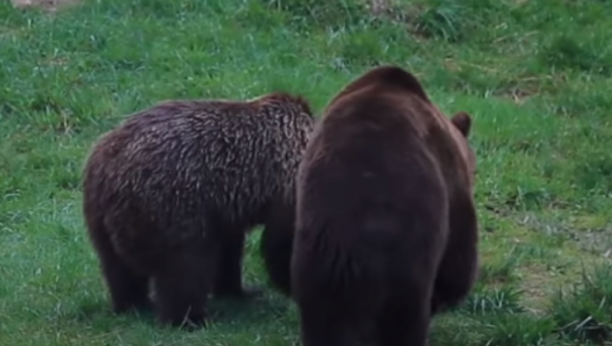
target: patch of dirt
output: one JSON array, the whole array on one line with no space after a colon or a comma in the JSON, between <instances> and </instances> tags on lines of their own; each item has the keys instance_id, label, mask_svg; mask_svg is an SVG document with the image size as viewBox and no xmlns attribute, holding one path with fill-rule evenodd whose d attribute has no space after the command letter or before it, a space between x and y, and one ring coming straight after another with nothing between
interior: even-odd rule
<instances>
[{"instance_id":1,"label":"patch of dirt","mask_svg":"<svg viewBox=\"0 0 612 346\"><path fill-rule=\"evenodd\" d=\"M368 3L369 10L376 16L380 15L388 11L390 6L387 0L370 0Z\"/></svg>"},{"instance_id":2,"label":"patch of dirt","mask_svg":"<svg viewBox=\"0 0 612 346\"><path fill-rule=\"evenodd\" d=\"M80 0L11 0L14 7L20 8L35 7L39 7L45 10L52 12L56 11L59 8L67 5L71 5L80 2Z\"/></svg>"}]
</instances>

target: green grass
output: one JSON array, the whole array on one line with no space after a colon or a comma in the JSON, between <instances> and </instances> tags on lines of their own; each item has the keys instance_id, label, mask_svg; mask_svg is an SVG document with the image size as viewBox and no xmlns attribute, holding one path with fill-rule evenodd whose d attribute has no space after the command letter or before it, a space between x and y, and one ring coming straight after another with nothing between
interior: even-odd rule
<instances>
[{"instance_id":1,"label":"green grass","mask_svg":"<svg viewBox=\"0 0 612 346\"><path fill-rule=\"evenodd\" d=\"M477 198L481 228L482 274L474 292L462 306L434 320L431 345L510 346L612 345L612 308L612 127L609 120L612 107L612 10L606 1L563 0L395 0L382 17L375 18L356 1L290 0L95 0L51 14L34 10L14 10L5 0L0 6L0 345L24 346L29 345L292 345L298 341L298 321L294 305L268 289L265 299L247 304L213 303L218 316L210 329L188 333L155 326L151 316L114 316L81 217L80 171L89 149L99 135L116 125L125 115L169 98L249 98L278 89L305 95L318 112L343 85L373 65L395 62L417 74L436 103L447 113L465 109L476 119L472 140L479 159ZM249 240L245 274L248 283L266 283L256 248L258 231Z\"/></svg>"}]
</instances>

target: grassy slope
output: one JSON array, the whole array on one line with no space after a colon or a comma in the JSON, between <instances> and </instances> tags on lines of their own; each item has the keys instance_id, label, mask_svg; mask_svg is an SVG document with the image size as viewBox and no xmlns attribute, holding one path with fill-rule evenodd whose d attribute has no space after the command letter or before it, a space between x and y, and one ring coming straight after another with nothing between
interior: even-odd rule
<instances>
[{"instance_id":1,"label":"grassy slope","mask_svg":"<svg viewBox=\"0 0 612 346\"><path fill-rule=\"evenodd\" d=\"M80 209L80 170L87 151L97 136L114 126L126 114L168 98L216 97L248 98L280 88L307 96L318 111L342 85L376 63L398 63L419 74L432 98L447 112L466 110L476 118L473 142L480 160L477 194L482 230L483 276L465 306L435 321L432 338L435 345L525 345L584 345L607 332L612 325L610 270L607 265L591 286L581 275L582 265L592 270L596 263L608 265L607 255L612 246L612 203L609 196L612 185L612 130L607 113L612 106L610 75L612 71L612 26L610 5L594 1L511 1L489 0L444 1L400 1L392 16L396 22L369 22L359 8L323 7L315 0L307 11L294 0L289 8L269 10L258 0L167 1L163 0L99 0L52 15L12 10L5 1L0 7L0 345L290 345L298 339L297 320L294 305L272 293L263 301L244 306L215 302L220 315L210 330L187 334L154 326L150 316L112 316L92 250L86 240ZM251 282L266 282L255 249L257 232L251 239L245 278ZM574 293L558 298L560 287L582 282ZM309 10L318 13L317 21L308 16Z\"/></svg>"}]
</instances>

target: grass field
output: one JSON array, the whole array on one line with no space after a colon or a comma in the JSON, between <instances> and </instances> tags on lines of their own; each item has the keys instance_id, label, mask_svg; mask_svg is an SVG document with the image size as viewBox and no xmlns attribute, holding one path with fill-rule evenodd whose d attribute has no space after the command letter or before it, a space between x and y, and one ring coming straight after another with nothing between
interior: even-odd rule
<instances>
[{"instance_id":1,"label":"grass field","mask_svg":"<svg viewBox=\"0 0 612 346\"><path fill-rule=\"evenodd\" d=\"M612 345L612 313L612 149L612 81L612 7L604 1L570 0L399 0L378 20L354 1L280 0L94 0L50 14L42 11L13 9L7 0L0 3L0 346L103 345L165 346L176 345L297 345L298 321L294 305L268 288L266 298L246 304L213 302L218 315L210 329L189 333L157 327L150 316L114 316L82 221L80 182L82 166L92 142L130 113L169 98L249 98L278 89L304 94L319 112L340 87L370 67L384 63L398 64L417 74L436 103L447 113L465 109L476 119L472 140L479 159L477 198L481 229L482 274L475 290L461 308L433 320L431 345L505 346ZM258 231L249 240L245 274L248 283L267 283L256 250Z\"/></svg>"}]
</instances>

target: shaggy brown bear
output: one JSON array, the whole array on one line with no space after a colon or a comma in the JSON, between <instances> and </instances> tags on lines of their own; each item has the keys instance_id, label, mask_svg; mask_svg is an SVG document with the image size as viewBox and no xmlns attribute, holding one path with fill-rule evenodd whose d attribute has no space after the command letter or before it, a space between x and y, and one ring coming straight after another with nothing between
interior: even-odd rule
<instances>
[{"instance_id":1,"label":"shaggy brown bear","mask_svg":"<svg viewBox=\"0 0 612 346\"><path fill-rule=\"evenodd\" d=\"M407 71L395 66L383 66L371 70L345 87L329 104L314 131L298 170L295 238L291 263L291 293L299 309L303 346L348 346L365 337L375 337L378 346L426 346L431 314L459 303L470 291L476 276L478 263L477 244L478 239L477 218L473 197L475 158L467 140L471 127L471 117L463 111L449 119L431 102L417 79Z\"/></svg>"},{"instance_id":2,"label":"shaggy brown bear","mask_svg":"<svg viewBox=\"0 0 612 346\"><path fill-rule=\"evenodd\" d=\"M250 101L238 102L223 100L166 101L132 115L118 127L102 136L92 150L84 169L83 187L84 191L83 210L90 238L95 248L112 301L113 310L118 313L148 305L148 287L150 280L154 286L157 317L161 322L177 326L184 323L199 326L205 325L207 295L244 297L259 293L260 289L244 289L241 282L241 262L246 231L261 223L274 227L293 227L293 223L283 224L285 210L293 210L295 201L295 178L299 161L313 126L314 118L306 100L286 93L274 93Z\"/></svg>"}]
</instances>

